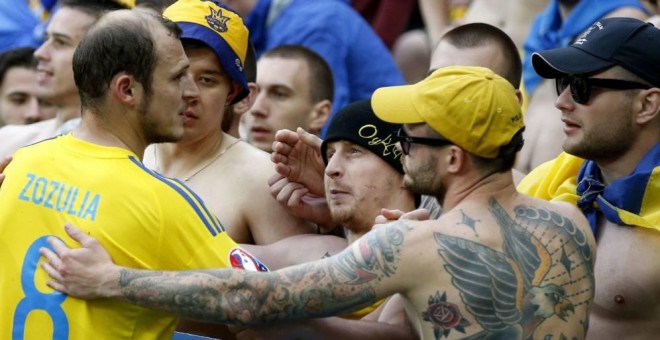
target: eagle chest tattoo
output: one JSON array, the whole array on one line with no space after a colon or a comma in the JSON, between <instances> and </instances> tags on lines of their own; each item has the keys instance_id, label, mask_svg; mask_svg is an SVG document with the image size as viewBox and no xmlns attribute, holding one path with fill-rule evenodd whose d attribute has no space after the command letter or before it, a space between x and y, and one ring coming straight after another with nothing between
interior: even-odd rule
<instances>
[{"instance_id":1,"label":"eagle chest tattoo","mask_svg":"<svg viewBox=\"0 0 660 340\"><path fill-rule=\"evenodd\" d=\"M555 317L565 321L581 305L588 304L594 293L593 259L590 246L584 233L575 227L572 221L555 212L522 205L515 207L513 219L496 200L491 198L489 202L489 210L501 228L503 243L501 251L461 238L435 233L435 240L439 246L438 252L444 261L444 268L451 276L453 285L457 288L465 308L483 330L467 339L531 339L537 327L547 319ZM436 340L448 336L452 330L465 334L465 328L471 325L455 304L447 301L446 293L437 293L429 297L427 310L421 314L423 320L431 323ZM582 324L586 331L587 321L583 319Z\"/></svg>"}]
</instances>

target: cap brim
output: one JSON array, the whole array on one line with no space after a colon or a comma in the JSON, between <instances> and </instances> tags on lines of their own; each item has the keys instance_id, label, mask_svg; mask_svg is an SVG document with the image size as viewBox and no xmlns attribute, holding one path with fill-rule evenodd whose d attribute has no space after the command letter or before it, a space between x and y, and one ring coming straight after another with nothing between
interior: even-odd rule
<instances>
[{"instance_id":1,"label":"cap brim","mask_svg":"<svg viewBox=\"0 0 660 340\"><path fill-rule=\"evenodd\" d=\"M236 65L236 60L240 60L236 54L227 43L227 42L216 33L207 27L195 23L185 22L176 22L181 30L180 40L186 39L195 40L203 43L214 51L224 70L232 80L237 82L241 87L241 91L233 99L230 104L234 104L246 97L250 92L245 75Z\"/></svg>"},{"instance_id":2,"label":"cap brim","mask_svg":"<svg viewBox=\"0 0 660 340\"><path fill-rule=\"evenodd\" d=\"M412 98L413 89L416 84L409 85L385 87L377 89L372 96L371 102L372 108L378 118L386 122L398 124L404 124L421 123L425 120L420 116L415 108Z\"/></svg>"},{"instance_id":3,"label":"cap brim","mask_svg":"<svg viewBox=\"0 0 660 340\"><path fill-rule=\"evenodd\" d=\"M545 51L533 53L531 59L534 70L543 78L552 79L558 78L568 74L586 74L595 72L613 66L613 62L602 59L592 55L580 49L573 46L552 49Z\"/></svg>"}]
</instances>

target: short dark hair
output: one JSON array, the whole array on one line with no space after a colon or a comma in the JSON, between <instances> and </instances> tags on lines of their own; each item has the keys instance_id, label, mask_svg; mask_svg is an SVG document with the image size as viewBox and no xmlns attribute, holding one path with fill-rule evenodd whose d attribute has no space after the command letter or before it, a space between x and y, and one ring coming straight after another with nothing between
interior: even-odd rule
<instances>
[{"instance_id":1,"label":"short dark hair","mask_svg":"<svg viewBox=\"0 0 660 340\"><path fill-rule=\"evenodd\" d=\"M522 60L517 47L511 38L505 32L498 28L489 24L483 23L471 23L458 26L445 33L440 40L445 41L458 48L470 48L493 44L501 48L506 65L504 74L501 75L517 89L520 87L522 72Z\"/></svg>"},{"instance_id":2,"label":"short dark hair","mask_svg":"<svg viewBox=\"0 0 660 340\"><path fill-rule=\"evenodd\" d=\"M122 9L129 9L128 6L116 0L59 0L60 7L67 7L74 8L83 12L93 17L98 20L102 16L106 13L110 11Z\"/></svg>"},{"instance_id":3,"label":"short dark hair","mask_svg":"<svg viewBox=\"0 0 660 340\"><path fill-rule=\"evenodd\" d=\"M146 8L152 9L158 13L162 13L165 9L177 1L175 0L136 0L136 6Z\"/></svg>"},{"instance_id":4,"label":"short dark hair","mask_svg":"<svg viewBox=\"0 0 660 340\"><path fill-rule=\"evenodd\" d=\"M151 96L151 89L153 73L157 62L156 46L149 25L154 20L101 20L84 37L74 52L73 61L74 80L79 90L82 107L96 107L107 91L112 78L118 73L125 72L133 76L144 88L146 97ZM147 19L151 17L168 30L172 36L179 38L181 30L172 22L159 15L144 12L139 15Z\"/></svg>"},{"instance_id":5,"label":"short dark hair","mask_svg":"<svg viewBox=\"0 0 660 340\"><path fill-rule=\"evenodd\" d=\"M312 101L317 102L325 99L332 101L334 96L334 81L332 72L328 64L320 55L308 48L298 45L282 45L265 52L261 58L274 57L278 57L286 59L301 59L307 62L310 71L309 77L310 93Z\"/></svg>"},{"instance_id":6,"label":"short dark hair","mask_svg":"<svg viewBox=\"0 0 660 340\"><path fill-rule=\"evenodd\" d=\"M9 69L16 67L20 67L24 68L33 69L36 67L36 60L33 55L35 49L31 47L18 47L20 48L11 49L4 52L0 56L0 87L3 84L5 75Z\"/></svg>"}]
</instances>

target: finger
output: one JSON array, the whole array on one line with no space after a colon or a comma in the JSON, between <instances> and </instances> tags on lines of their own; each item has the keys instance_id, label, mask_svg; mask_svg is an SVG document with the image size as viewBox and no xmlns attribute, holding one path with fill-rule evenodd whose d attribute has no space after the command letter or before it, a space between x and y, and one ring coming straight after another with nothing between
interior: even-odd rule
<instances>
[{"instance_id":1,"label":"finger","mask_svg":"<svg viewBox=\"0 0 660 340\"><path fill-rule=\"evenodd\" d=\"M387 209L383 208L382 210L381 208L381 215L391 221L394 220L398 220L404 213L403 211L396 209Z\"/></svg>"},{"instance_id":2,"label":"finger","mask_svg":"<svg viewBox=\"0 0 660 340\"><path fill-rule=\"evenodd\" d=\"M282 177L281 179L274 183L270 185L269 184L269 189L270 193L273 198L277 199L277 198L281 191L289 182L286 178Z\"/></svg>"},{"instance_id":3,"label":"finger","mask_svg":"<svg viewBox=\"0 0 660 340\"><path fill-rule=\"evenodd\" d=\"M276 141L272 143L272 147L273 153L281 154L282 156L286 156L290 154L296 144L288 144L281 142Z\"/></svg>"},{"instance_id":4,"label":"finger","mask_svg":"<svg viewBox=\"0 0 660 340\"><path fill-rule=\"evenodd\" d=\"M281 153L277 152L272 152L270 158L272 163L275 163L276 165L279 163L287 164L288 162L288 157L285 155Z\"/></svg>"},{"instance_id":5,"label":"finger","mask_svg":"<svg viewBox=\"0 0 660 340\"><path fill-rule=\"evenodd\" d=\"M61 274L51 263L45 262L40 262L41 267L45 270L52 280L54 280L58 282L63 282L64 280Z\"/></svg>"},{"instance_id":6,"label":"finger","mask_svg":"<svg viewBox=\"0 0 660 340\"><path fill-rule=\"evenodd\" d=\"M288 203L287 203L289 207L294 207L300 205L302 201L303 196L309 193L309 190L305 187L303 186L302 188L298 188L292 191L291 195L290 195Z\"/></svg>"},{"instance_id":7,"label":"finger","mask_svg":"<svg viewBox=\"0 0 660 340\"><path fill-rule=\"evenodd\" d=\"M386 217L382 215L378 215L375 219L374 223L377 224L383 224L389 222L389 221Z\"/></svg>"},{"instance_id":8,"label":"finger","mask_svg":"<svg viewBox=\"0 0 660 340\"><path fill-rule=\"evenodd\" d=\"M88 248L96 245L96 240L76 227L67 221L65 224L65 230L68 235L73 239L77 241L84 247Z\"/></svg>"},{"instance_id":9,"label":"finger","mask_svg":"<svg viewBox=\"0 0 660 340\"><path fill-rule=\"evenodd\" d=\"M301 141L310 146L315 148L318 151L320 151L323 140L317 136L308 132L303 129L299 127L298 126L297 131L298 135Z\"/></svg>"},{"instance_id":10,"label":"finger","mask_svg":"<svg viewBox=\"0 0 660 340\"><path fill-rule=\"evenodd\" d=\"M278 173L275 173L268 178L268 185L271 186L276 183L282 179L286 178L285 177Z\"/></svg>"},{"instance_id":11,"label":"finger","mask_svg":"<svg viewBox=\"0 0 660 340\"><path fill-rule=\"evenodd\" d=\"M287 203L288 205L288 200L289 202L291 196L296 189L305 188L302 184L297 183L293 182L288 182L285 186L284 185L277 196L278 203L279 202L283 204Z\"/></svg>"},{"instance_id":12,"label":"finger","mask_svg":"<svg viewBox=\"0 0 660 340\"><path fill-rule=\"evenodd\" d=\"M399 218L401 219L422 221L430 219L430 213L427 209L420 208L404 214L404 215Z\"/></svg>"},{"instance_id":13,"label":"finger","mask_svg":"<svg viewBox=\"0 0 660 340\"><path fill-rule=\"evenodd\" d=\"M54 250L54 252L59 256L63 255L61 254L71 249L60 239L57 237L51 236L47 238L47 241L51 246Z\"/></svg>"},{"instance_id":14,"label":"finger","mask_svg":"<svg viewBox=\"0 0 660 340\"><path fill-rule=\"evenodd\" d=\"M65 286L53 280L50 280L45 283L48 285L48 286L60 292L67 294L69 293Z\"/></svg>"},{"instance_id":15,"label":"finger","mask_svg":"<svg viewBox=\"0 0 660 340\"><path fill-rule=\"evenodd\" d=\"M275 135L275 140L288 145L293 146L298 142L299 138L298 134L296 132L286 129L281 129L283 130L278 130Z\"/></svg>"}]
</instances>

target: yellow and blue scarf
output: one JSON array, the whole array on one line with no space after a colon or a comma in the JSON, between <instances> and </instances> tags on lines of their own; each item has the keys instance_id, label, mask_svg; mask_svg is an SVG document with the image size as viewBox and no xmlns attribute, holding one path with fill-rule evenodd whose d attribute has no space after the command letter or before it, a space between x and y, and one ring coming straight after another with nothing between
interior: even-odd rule
<instances>
[{"instance_id":1,"label":"yellow and blue scarf","mask_svg":"<svg viewBox=\"0 0 660 340\"><path fill-rule=\"evenodd\" d=\"M576 205L581 208L588 220L595 234L597 230L597 214L599 210L607 220L617 224L651 228L660 231L660 143L657 143L643 158L630 175L616 180L606 186L602 185L601 169L593 162L563 153L555 159L540 166L525 177L518 186L518 190L528 195L543 199L565 201Z\"/></svg>"}]
</instances>

